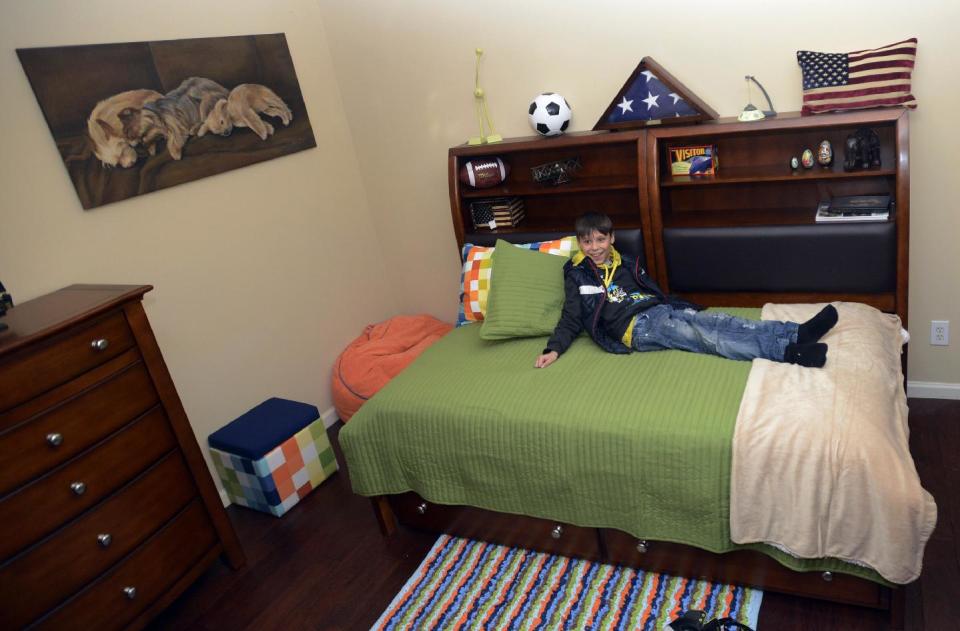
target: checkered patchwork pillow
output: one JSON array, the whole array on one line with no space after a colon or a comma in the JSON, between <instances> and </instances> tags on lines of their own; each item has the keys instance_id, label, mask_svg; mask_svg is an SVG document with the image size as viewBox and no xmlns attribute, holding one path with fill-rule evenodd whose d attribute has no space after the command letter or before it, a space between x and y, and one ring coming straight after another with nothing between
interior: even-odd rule
<instances>
[{"instance_id":1,"label":"checkered patchwork pillow","mask_svg":"<svg viewBox=\"0 0 960 631\"><path fill-rule=\"evenodd\" d=\"M491 256L496 248L489 246L480 246L472 244L465 244L462 251L463 264L460 289L460 307L457 322L457 326L478 322L484 319L489 292L492 269ZM514 245L518 247L566 257L570 257L578 248L575 235L555 240Z\"/></svg>"}]
</instances>

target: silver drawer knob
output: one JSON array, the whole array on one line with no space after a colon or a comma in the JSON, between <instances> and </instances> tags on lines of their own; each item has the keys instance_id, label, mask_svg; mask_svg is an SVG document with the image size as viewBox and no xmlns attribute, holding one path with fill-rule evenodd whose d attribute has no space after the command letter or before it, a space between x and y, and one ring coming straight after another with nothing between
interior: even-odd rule
<instances>
[{"instance_id":1,"label":"silver drawer knob","mask_svg":"<svg viewBox=\"0 0 960 631\"><path fill-rule=\"evenodd\" d=\"M110 546L112 542L112 536L107 533L102 533L97 535L97 541L101 547L106 548Z\"/></svg>"},{"instance_id":2,"label":"silver drawer knob","mask_svg":"<svg viewBox=\"0 0 960 631\"><path fill-rule=\"evenodd\" d=\"M423 502L416 506L416 512L422 515L426 513L427 509L428 506L426 502Z\"/></svg>"},{"instance_id":3,"label":"silver drawer knob","mask_svg":"<svg viewBox=\"0 0 960 631\"><path fill-rule=\"evenodd\" d=\"M554 539L560 539L563 533L563 529L562 525L558 524L551 530L551 537Z\"/></svg>"},{"instance_id":4,"label":"silver drawer knob","mask_svg":"<svg viewBox=\"0 0 960 631\"><path fill-rule=\"evenodd\" d=\"M106 350L109 345L109 341L105 338L98 338L100 339L93 340L90 344L91 348L97 351L102 351Z\"/></svg>"},{"instance_id":5,"label":"silver drawer knob","mask_svg":"<svg viewBox=\"0 0 960 631\"><path fill-rule=\"evenodd\" d=\"M124 594L127 599L132 600L136 597L137 591L136 587L131 586L127 586L122 589Z\"/></svg>"},{"instance_id":6,"label":"silver drawer knob","mask_svg":"<svg viewBox=\"0 0 960 631\"><path fill-rule=\"evenodd\" d=\"M45 438L46 442L53 447L58 447L63 442L63 438L62 434L58 433L48 433Z\"/></svg>"},{"instance_id":7,"label":"silver drawer knob","mask_svg":"<svg viewBox=\"0 0 960 631\"><path fill-rule=\"evenodd\" d=\"M83 495L87 488L85 482L77 481L70 484L70 488L73 493L78 496Z\"/></svg>"},{"instance_id":8,"label":"silver drawer knob","mask_svg":"<svg viewBox=\"0 0 960 631\"><path fill-rule=\"evenodd\" d=\"M831 582L833 580L833 576L832 572L828 571L824 571L821 576L823 580L827 582Z\"/></svg>"},{"instance_id":9,"label":"silver drawer knob","mask_svg":"<svg viewBox=\"0 0 960 631\"><path fill-rule=\"evenodd\" d=\"M644 554L649 551L649 543L645 540L638 540L636 548L639 553Z\"/></svg>"}]
</instances>

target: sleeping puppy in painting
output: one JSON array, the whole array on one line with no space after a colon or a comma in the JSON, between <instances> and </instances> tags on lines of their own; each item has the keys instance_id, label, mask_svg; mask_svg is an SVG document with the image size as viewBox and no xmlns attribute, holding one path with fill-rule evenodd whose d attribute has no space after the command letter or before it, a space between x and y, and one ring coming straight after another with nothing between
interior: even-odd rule
<instances>
[{"instance_id":1,"label":"sleeping puppy in painting","mask_svg":"<svg viewBox=\"0 0 960 631\"><path fill-rule=\"evenodd\" d=\"M146 89L138 89L119 93L99 102L93 109L87 121L87 130L94 154L104 167L120 166L128 169L136 163L138 156L135 149L123 132L123 123L119 116L124 110L139 111L147 104L163 97L162 93Z\"/></svg>"},{"instance_id":2,"label":"sleeping puppy in painting","mask_svg":"<svg viewBox=\"0 0 960 631\"><path fill-rule=\"evenodd\" d=\"M263 140L274 133L274 126L260 118L259 113L280 118L284 126L288 126L292 118L292 112L282 99L266 86L258 84L240 84L231 91L228 98L218 100L205 118L203 124L197 132L197 136L202 136L209 132L229 137L234 127L249 127Z\"/></svg>"},{"instance_id":3,"label":"sleeping puppy in painting","mask_svg":"<svg viewBox=\"0 0 960 631\"><path fill-rule=\"evenodd\" d=\"M185 80L175 89L169 92L161 98L146 104L141 110L129 108L120 112L119 117L123 125L123 134L132 145L141 144L150 148L161 137L165 138L168 152L173 159L181 160L183 148L190 136L196 134L206 116L218 100L226 98L229 93L223 86L209 79L198 77L192 77Z\"/></svg>"}]
</instances>

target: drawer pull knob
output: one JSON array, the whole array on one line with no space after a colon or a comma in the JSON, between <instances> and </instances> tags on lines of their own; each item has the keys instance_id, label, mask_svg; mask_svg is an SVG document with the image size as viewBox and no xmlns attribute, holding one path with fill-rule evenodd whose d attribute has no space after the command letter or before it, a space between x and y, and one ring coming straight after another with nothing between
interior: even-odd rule
<instances>
[{"instance_id":1,"label":"drawer pull knob","mask_svg":"<svg viewBox=\"0 0 960 631\"><path fill-rule=\"evenodd\" d=\"M105 338L99 338L91 342L91 348L97 351L102 351L106 350L109 345L109 341Z\"/></svg>"},{"instance_id":2,"label":"drawer pull knob","mask_svg":"<svg viewBox=\"0 0 960 631\"><path fill-rule=\"evenodd\" d=\"M833 576L832 572L828 571L824 571L821 576L823 580L827 582L831 582L833 578Z\"/></svg>"},{"instance_id":3,"label":"drawer pull knob","mask_svg":"<svg viewBox=\"0 0 960 631\"><path fill-rule=\"evenodd\" d=\"M131 586L127 586L122 589L124 594L127 599L132 600L136 597L137 591L136 587Z\"/></svg>"},{"instance_id":4,"label":"drawer pull knob","mask_svg":"<svg viewBox=\"0 0 960 631\"><path fill-rule=\"evenodd\" d=\"M78 496L83 495L87 488L85 483L81 481L77 481L70 484L70 488L73 493Z\"/></svg>"},{"instance_id":5,"label":"drawer pull knob","mask_svg":"<svg viewBox=\"0 0 960 631\"><path fill-rule=\"evenodd\" d=\"M426 513L427 509L428 506L426 502L423 502L416 506L416 512L422 515Z\"/></svg>"},{"instance_id":6,"label":"drawer pull knob","mask_svg":"<svg viewBox=\"0 0 960 631\"><path fill-rule=\"evenodd\" d=\"M649 545L648 541L644 540L638 540L636 548L639 553L644 554L649 551Z\"/></svg>"},{"instance_id":7,"label":"drawer pull knob","mask_svg":"<svg viewBox=\"0 0 960 631\"><path fill-rule=\"evenodd\" d=\"M102 533L97 536L97 541L101 547L106 548L110 546L112 542L112 536L107 533Z\"/></svg>"},{"instance_id":8,"label":"drawer pull knob","mask_svg":"<svg viewBox=\"0 0 960 631\"><path fill-rule=\"evenodd\" d=\"M551 530L551 537L554 539L560 539L563 533L563 529L562 525L558 524Z\"/></svg>"},{"instance_id":9,"label":"drawer pull knob","mask_svg":"<svg viewBox=\"0 0 960 631\"><path fill-rule=\"evenodd\" d=\"M45 438L47 443L51 446L56 447L60 446L63 441L63 436L59 433L48 433Z\"/></svg>"}]
</instances>

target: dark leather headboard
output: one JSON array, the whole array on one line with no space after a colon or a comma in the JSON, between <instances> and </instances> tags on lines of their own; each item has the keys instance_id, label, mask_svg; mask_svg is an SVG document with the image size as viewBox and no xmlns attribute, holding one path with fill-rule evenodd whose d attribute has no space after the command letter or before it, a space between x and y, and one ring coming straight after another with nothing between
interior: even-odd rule
<instances>
[{"instance_id":1,"label":"dark leather headboard","mask_svg":"<svg viewBox=\"0 0 960 631\"><path fill-rule=\"evenodd\" d=\"M896 224L892 222L864 223L866 222L800 226L752 226L709 228L666 228L663 233L670 289L675 292L837 292L869 293L894 291L896 287Z\"/></svg>"},{"instance_id":2,"label":"dark leather headboard","mask_svg":"<svg viewBox=\"0 0 960 631\"><path fill-rule=\"evenodd\" d=\"M498 238L513 243L525 243L557 239L574 234L572 230L565 232L516 232L503 234L487 233L469 233L465 235L464 243L471 243L476 245L493 246ZM645 255L642 230L635 228L633 229L615 229L615 246L618 251L638 259L644 267L648 267Z\"/></svg>"}]
</instances>

